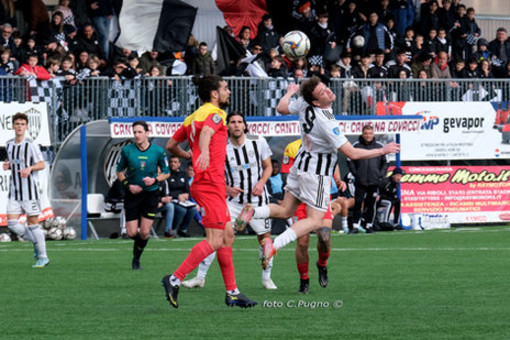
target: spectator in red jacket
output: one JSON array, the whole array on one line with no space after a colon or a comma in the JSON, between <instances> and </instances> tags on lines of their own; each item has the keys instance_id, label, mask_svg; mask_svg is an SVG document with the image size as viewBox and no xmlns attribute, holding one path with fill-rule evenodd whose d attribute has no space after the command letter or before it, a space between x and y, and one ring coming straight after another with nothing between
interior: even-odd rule
<instances>
[{"instance_id":1,"label":"spectator in red jacket","mask_svg":"<svg viewBox=\"0 0 510 340\"><path fill-rule=\"evenodd\" d=\"M27 57L27 63L22 65L13 75L19 75L27 77L34 77L38 80L50 80L51 76L46 69L42 66L37 65L38 63L38 55L32 54Z\"/></svg>"}]
</instances>

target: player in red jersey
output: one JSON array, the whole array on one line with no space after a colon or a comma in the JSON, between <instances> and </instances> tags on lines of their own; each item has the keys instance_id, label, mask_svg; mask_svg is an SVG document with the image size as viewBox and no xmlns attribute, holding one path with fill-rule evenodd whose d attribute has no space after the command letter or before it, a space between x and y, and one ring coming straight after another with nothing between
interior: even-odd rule
<instances>
[{"instance_id":1,"label":"player in red jersey","mask_svg":"<svg viewBox=\"0 0 510 340\"><path fill-rule=\"evenodd\" d=\"M329 207L322 221L322 226L315 231L317 235L317 249L319 258L316 264L318 269L320 286L325 288L328 284L327 263L330 255L331 247L331 234L333 217L331 211L331 207ZM309 290L309 256L308 252L310 237L309 233L298 238L295 253L296 263L300 278L300 285L298 293L304 294L308 294ZM281 174L288 174L294 162L302 142L301 138L288 144L284 152L281 170ZM297 209L294 215L297 220L301 220L307 217L306 203L301 203ZM338 167L336 167L334 176L338 186L341 182Z\"/></svg>"},{"instance_id":2,"label":"player in red jersey","mask_svg":"<svg viewBox=\"0 0 510 340\"><path fill-rule=\"evenodd\" d=\"M206 239L195 245L187 257L175 271L172 275L166 275L162 279L167 299L173 307L178 308L178 302L177 298L180 284L188 274L198 266L207 256L216 251L218 260L226 287L225 303L229 306L238 306L242 308L253 307L258 303L241 294L236 286L232 253L232 247L234 235L229 212L226 201L227 197L224 172L225 166L227 138L226 114L223 109L230 103L230 91L226 82L219 76L207 76L197 79L198 95L204 104L186 118L183 124L167 143L167 148L172 154L185 159L192 159L195 172L195 176L191 186L191 194L203 210L203 218L202 222L206 231ZM192 151L184 151L178 144L187 140Z\"/></svg>"}]
</instances>

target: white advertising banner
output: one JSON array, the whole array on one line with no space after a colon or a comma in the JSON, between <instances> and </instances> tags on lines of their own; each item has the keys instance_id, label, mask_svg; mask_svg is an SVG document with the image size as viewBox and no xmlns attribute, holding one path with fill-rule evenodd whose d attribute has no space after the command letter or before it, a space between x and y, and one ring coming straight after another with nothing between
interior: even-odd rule
<instances>
[{"instance_id":1,"label":"white advertising banner","mask_svg":"<svg viewBox=\"0 0 510 340\"><path fill-rule=\"evenodd\" d=\"M368 124L373 126L376 134L414 133L419 132L421 117L413 116L404 116L378 117L374 116L358 117L353 118L344 116L338 116L340 131L346 135L357 135L361 134L363 126ZM133 137L132 128L132 123L139 119L143 119L148 123L151 137L170 138L182 124L184 118L159 118L147 117L145 118L114 118L110 119L110 130L112 138L124 139ZM300 128L297 116L279 116L277 117L247 117L246 119L249 124L249 133L266 137L275 136L295 136L300 134Z\"/></svg>"},{"instance_id":2,"label":"white advertising banner","mask_svg":"<svg viewBox=\"0 0 510 340\"><path fill-rule=\"evenodd\" d=\"M503 134L495 124L497 112L490 102L406 102L402 107L402 115L419 115L423 117L420 129L412 134L402 134L401 140L402 146L401 157L403 161L485 159L510 158L510 144L504 140Z\"/></svg>"},{"instance_id":3,"label":"white advertising banner","mask_svg":"<svg viewBox=\"0 0 510 340\"><path fill-rule=\"evenodd\" d=\"M51 143L47 103L34 103L30 102L20 103L16 102L6 103L0 102L0 146L5 146L6 142L14 137L12 116L18 112L26 113L29 119L27 136L34 140L37 144L44 146L49 146Z\"/></svg>"}]
</instances>

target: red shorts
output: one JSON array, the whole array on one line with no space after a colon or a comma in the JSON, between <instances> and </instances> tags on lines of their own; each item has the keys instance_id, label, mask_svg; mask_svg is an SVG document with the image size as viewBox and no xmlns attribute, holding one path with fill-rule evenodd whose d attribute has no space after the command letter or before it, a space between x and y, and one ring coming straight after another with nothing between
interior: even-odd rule
<instances>
[{"instance_id":1,"label":"red shorts","mask_svg":"<svg viewBox=\"0 0 510 340\"><path fill-rule=\"evenodd\" d=\"M196 184L193 182L190 189L191 195L201 208L202 222L205 228L208 228L224 230L227 223L231 221L229 210L226 201L226 191L224 183L222 186L204 185Z\"/></svg>"},{"instance_id":2,"label":"red shorts","mask_svg":"<svg viewBox=\"0 0 510 340\"><path fill-rule=\"evenodd\" d=\"M294 215L296 218L297 216L297 220L301 220L306 218L307 216L307 205L303 203L301 203L297 209ZM323 218L324 219L328 220L332 220L333 218L330 205L328 205L328 209Z\"/></svg>"}]
</instances>

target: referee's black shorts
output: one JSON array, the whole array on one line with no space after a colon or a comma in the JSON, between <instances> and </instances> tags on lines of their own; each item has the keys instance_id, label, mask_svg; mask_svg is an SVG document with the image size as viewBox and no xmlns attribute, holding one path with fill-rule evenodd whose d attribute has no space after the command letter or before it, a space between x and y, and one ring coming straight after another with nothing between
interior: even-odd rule
<instances>
[{"instance_id":1,"label":"referee's black shorts","mask_svg":"<svg viewBox=\"0 0 510 340\"><path fill-rule=\"evenodd\" d=\"M128 191L126 194L124 201L124 206L126 221L138 220L141 216L152 220L156 217L155 216L158 209L158 205L160 197L159 190L153 191L143 191L140 193L135 195Z\"/></svg>"}]
</instances>

